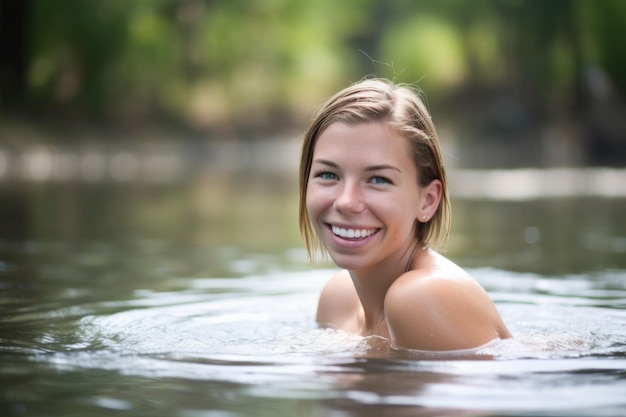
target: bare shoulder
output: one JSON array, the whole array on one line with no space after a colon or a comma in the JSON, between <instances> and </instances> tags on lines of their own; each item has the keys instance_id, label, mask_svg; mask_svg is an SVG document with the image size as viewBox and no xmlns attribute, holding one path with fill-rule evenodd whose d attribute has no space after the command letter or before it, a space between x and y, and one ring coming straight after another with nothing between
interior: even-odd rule
<instances>
[{"instance_id":1,"label":"bare shoulder","mask_svg":"<svg viewBox=\"0 0 626 417\"><path fill-rule=\"evenodd\" d=\"M353 283L351 278L347 271L341 271L336 274L327 282L322 291L319 300L316 318L318 323L335 328L346 329L348 321L353 321L361 305Z\"/></svg>"},{"instance_id":2,"label":"bare shoulder","mask_svg":"<svg viewBox=\"0 0 626 417\"><path fill-rule=\"evenodd\" d=\"M410 271L398 278L390 288L385 299L385 314L392 342L399 347L413 349L443 351L475 348L498 338L508 338L510 334L486 291L462 269L440 255L435 254L431 264L427 268Z\"/></svg>"}]
</instances>

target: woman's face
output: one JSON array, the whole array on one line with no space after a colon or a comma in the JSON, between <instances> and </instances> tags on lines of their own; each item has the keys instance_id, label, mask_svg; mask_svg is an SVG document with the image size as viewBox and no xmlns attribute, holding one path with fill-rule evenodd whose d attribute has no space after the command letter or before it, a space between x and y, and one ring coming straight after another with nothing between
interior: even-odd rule
<instances>
[{"instance_id":1,"label":"woman's face","mask_svg":"<svg viewBox=\"0 0 626 417\"><path fill-rule=\"evenodd\" d=\"M344 269L355 270L374 266L385 261L397 262L410 248L415 239L416 220L422 213L421 208L424 203L424 194L417 181L417 170L408 141L388 127L385 123L367 123L352 125L337 122L330 125L319 137L314 149L306 196L306 205L309 218L320 240L336 264Z\"/></svg>"}]
</instances>

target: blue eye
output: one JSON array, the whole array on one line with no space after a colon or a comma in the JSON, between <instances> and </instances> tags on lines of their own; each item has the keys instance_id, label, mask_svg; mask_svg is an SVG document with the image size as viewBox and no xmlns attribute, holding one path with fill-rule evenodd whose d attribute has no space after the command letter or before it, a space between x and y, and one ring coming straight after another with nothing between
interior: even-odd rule
<instances>
[{"instance_id":1,"label":"blue eye","mask_svg":"<svg viewBox=\"0 0 626 417\"><path fill-rule=\"evenodd\" d=\"M339 177L335 174L331 172L327 171L323 171L315 175L315 177L320 178L324 180L337 180L338 178Z\"/></svg>"},{"instance_id":2,"label":"blue eye","mask_svg":"<svg viewBox=\"0 0 626 417\"><path fill-rule=\"evenodd\" d=\"M391 180L386 177L382 176L375 176L371 178L370 182L377 185L389 184L392 183Z\"/></svg>"}]
</instances>

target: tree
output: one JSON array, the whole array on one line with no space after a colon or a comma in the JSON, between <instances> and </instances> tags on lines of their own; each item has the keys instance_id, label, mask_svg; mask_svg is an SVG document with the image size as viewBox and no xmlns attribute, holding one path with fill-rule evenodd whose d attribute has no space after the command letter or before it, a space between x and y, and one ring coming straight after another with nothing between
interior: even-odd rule
<instances>
[{"instance_id":1,"label":"tree","mask_svg":"<svg viewBox=\"0 0 626 417\"><path fill-rule=\"evenodd\" d=\"M0 110L4 107L16 107L23 103L26 90L26 78L28 62L27 45L28 27L27 23L30 4L30 0L0 0Z\"/></svg>"}]
</instances>

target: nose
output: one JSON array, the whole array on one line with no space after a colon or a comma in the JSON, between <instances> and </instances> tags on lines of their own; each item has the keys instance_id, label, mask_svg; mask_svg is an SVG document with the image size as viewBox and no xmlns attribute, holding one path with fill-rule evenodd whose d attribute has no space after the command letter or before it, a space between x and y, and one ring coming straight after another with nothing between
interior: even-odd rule
<instances>
[{"instance_id":1,"label":"nose","mask_svg":"<svg viewBox=\"0 0 626 417\"><path fill-rule=\"evenodd\" d=\"M357 213L363 211L365 207L363 199L363 193L358 183L350 182L344 182L339 188L334 204L334 207L339 211L347 213Z\"/></svg>"}]
</instances>

